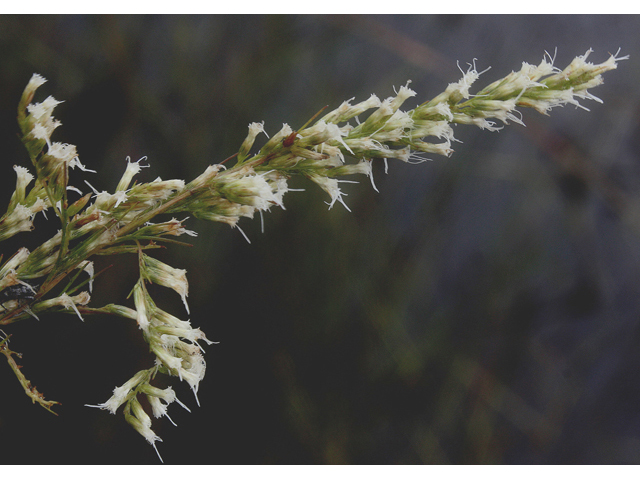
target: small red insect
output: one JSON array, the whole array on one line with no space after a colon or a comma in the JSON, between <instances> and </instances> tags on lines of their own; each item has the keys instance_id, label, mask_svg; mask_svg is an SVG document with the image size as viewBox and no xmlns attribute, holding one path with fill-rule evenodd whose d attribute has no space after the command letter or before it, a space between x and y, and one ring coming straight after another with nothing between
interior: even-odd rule
<instances>
[{"instance_id":1,"label":"small red insect","mask_svg":"<svg viewBox=\"0 0 640 480\"><path fill-rule=\"evenodd\" d=\"M298 131L293 131L292 133L282 140L283 147L287 148L292 146L298 134ZM319 111L300 128L301 131L314 120L321 113L329 106L325 106Z\"/></svg>"},{"instance_id":2,"label":"small red insect","mask_svg":"<svg viewBox=\"0 0 640 480\"><path fill-rule=\"evenodd\" d=\"M288 136L284 139L282 143L285 148L292 146L299 132L295 131Z\"/></svg>"}]
</instances>

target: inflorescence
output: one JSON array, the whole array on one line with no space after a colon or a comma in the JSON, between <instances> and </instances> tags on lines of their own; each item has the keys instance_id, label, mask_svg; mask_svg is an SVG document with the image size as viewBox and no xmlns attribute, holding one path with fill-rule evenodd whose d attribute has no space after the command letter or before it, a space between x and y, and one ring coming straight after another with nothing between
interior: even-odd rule
<instances>
[{"instance_id":1,"label":"inflorescence","mask_svg":"<svg viewBox=\"0 0 640 480\"><path fill-rule=\"evenodd\" d=\"M0 326L55 310L79 316L98 313L115 315L136 321L156 362L115 389L108 401L94 406L115 414L122 405L125 418L153 447L160 439L151 428L151 420L138 399L146 396L154 417L168 416L167 408L173 401L189 409L178 400L172 388L159 389L151 384L158 372L186 381L196 396L206 368L201 342L211 343L200 329L157 307L146 286L156 284L176 291L189 315L187 271L172 267L146 253L171 237L197 234L185 227L184 220L171 219L152 223L159 215L186 215L236 226L242 216L250 218L275 206L284 208L283 197L289 190L287 180L297 174L305 177L329 194L329 209L338 202L348 209L340 185L346 176L360 174L369 177L374 189L372 161L394 159L409 163L422 163L426 154L452 156L455 124L473 125L493 132L502 128L498 123L523 123L518 107L530 107L545 115L554 107L569 104L584 108L579 100L601 101L587 90L602 84L602 73L617 67L617 61L629 58L612 55L600 65L587 62L591 49L560 71L548 53L537 66L523 62L522 67L472 95L469 90L481 74L471 64L458 82L452 83L438 96L407 111L400 108L416 94L406 83L392 96L381 101L376 95L356 104L347 101L296 131L285 124L255 153L251 153L258 135L266 133L264 122L249 124L249 133L237 152L235 166L212 165L191 182L157 179L148 183L135 183L134 178L145 166L146 157L135 162L128 159L125 171L113 193L98 190L85 180L90 192L69 184L69 168L95 174L80 162L75 145L51 141L55 129L62 124L51 115L60 102L50 96L40 103L32 103L35 92L47 80L35 73L23 93L17 113L23 141L31 160L32 170L16 165L17 184L5 214L0 220L0 241L34 229L33 221L36 214L52 210L60 223L60 231L31 252L22 247L0 267L0 290L24 293L21 298L9 298L1 305ZM139 279L132 288L133 308L112 304L97 308L88 307L95 274L92 256L134 254L138 257ZM31 386L27 393L48 409L51 405ZM0 352L13 361L6 334ZM71 202L69 192L81 198ZM89 291L77 291L88 284Z\"/></svg>"}]
</instances>

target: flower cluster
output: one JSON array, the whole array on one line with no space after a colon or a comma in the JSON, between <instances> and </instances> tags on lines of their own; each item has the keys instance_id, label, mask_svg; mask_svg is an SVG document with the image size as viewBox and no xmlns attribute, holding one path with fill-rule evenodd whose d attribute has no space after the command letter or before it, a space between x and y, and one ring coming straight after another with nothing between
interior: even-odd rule
<instances>
[{"instance_id":1,"label":"flower cluster","mask_svg":"<svg viewBox=\"0 0 640 480\"><path fill-rule=\"evenodd\" d=\"M477 72L475 65L470 65L460 81L450 84L442 94L410 110L404 111L400 108L416 93L407 84L399 88L395 96L381 100L375 95L356 105L347 100L309 127L294 131L286 123L253 157L248 154L259 132L265 132L264 123L254 123L249 126L249 134L239 150L237 166L224 174L235 177L244 167L251 176L261 171L282 184L267 190L262 203L253 197L253 206L258 205L281 204L270 196L272 192L286 192L285 179L293 175L304 175L329 194L331 208L337 201L349 209L343 199L339 177L360 173L369 177L374 188L371 161L376 158L400 160L409 163L421 163L427 153L449 156L453 153L452 144L455 140L453 126L457 124L474 125L492 132L503 128L495 122L524 124L518 107L531 107L544 114L556 106L571 104L584 108L578 99L601 101L587 90L602 83L602 72L616 68L618 61L628 58L611 55L608 60L600 64L587 63L590 50L578 57L563 71L553 65L553 58L547 54L537 67L525 62L521 68L472 95L469 90L483 72ZM235 225L239 216L252 216L254 208L246 209L246 203L235 197L225 209L230 215L202 217ZM368 111L372 111L362 123L358 117ZM357 163L346 163L349 157L357 159Z\"/></svg>"},{"instance_id":2,"label":"flower cluster","mask_svg":"<svg viewBox=\"0 0 640 480\"><path fill-rule=\"evenodd\" d=\"M203 173L186 186L186 190L193 193L166 212L170 213L187 212L198 218L225 223L235 228L241 217L253 218L256 211L262 212L269 210L271 206L277 205L283 208L283 196L288 190L286 176L274 171L258 173L251 165L225 170L223 165L210 165Z\"/></svg>"},{"instance_id":3,"label":"flower cluster","mask_svg":"<svg viewBox=\"0 0 640 480\"><path fill-rule=\"evenodd\" d=\"M178 377L189 384L199 405L197 394L200 381L204 378L206 366L198 340L212 344L201 330L192 328L189 321L183 321L157 307L151 298L146 288L144 279L180 290L187 289L183 271L175 276L176 270L142 253L141 262L145 264L141 278L135 286L133 291L135 310L123 306L111 305L101 308L102 312L122 316L136 321L156 358L155 367L139 372L121 386L114 389L112 398L99 405L86 405L107 410L113 414L124 404L125 419L157 450L154 442L162 440L151 430L151 420L138 401L137 394L146 395L155 417L167 416L174 425L167 413L167 406L175 401L189 411L185 404L179 401L170 387L164 390L159 389L150 383L157 372L163 373ZM149 274L149 269L157 271Z\"/></svg>"},{"instance_id":4,"label":"flower cluster","mask_svg":"<svg viewBox=\"0 0 640 480\"><path fill-rule=\"evenodd\" d=\"M156 361L114 390L111 398L96 407L115 413L122 405L125 418L156 450L157 436L151 428L151 419L138 399L145 396L155 417L167 416L167 406L178 401L171 387L162 390L150 384L158 372L187 382L196 397L206 366L199 340L212 344L201 330L156 306L146 286L151 283L172 289L180 296L189 315L187 271L167 265L146 253L162 242L181 243L169 237L197 235L183 225L189 216L224 223L236 228L240 219L267 211L274 206L284 208L283 197L289 191L288 178L297 175L305 177L329 194L329 209L337 202L347 207L340 185L344 177L356 174L368 176L374 189L372 162L377 159L417 163L425 161L425 154L451 155L455 124L473 125L491 131L503 128L496 122L524 124L518 107L530 107L545 115L556 106L571 104L582 107L579 100L600 100L588 91L602 83L602 73L617 67L617 62L627 58L614 55L600 65L587 62L590 50L560 71L548 53L537 66L523 63L521 68L471 95L470 90L482 73L472 64L458 82L449 84L442 94L407 111L401 108L417 93L406 84L383 101L375 95L357 104L349 100L315 120L323 110L297 131L286 124L252 154L258 135L266 133L264 122L249 124L249 133L238 149L235 165L226 168L222 163L212 165L191 182L176 179L137 183L133 178L146 166L146 157L134 162L127 158L126 168L113 193L100 191L84 180L91 191L83 195L81 189L69 184L69 167L95 173L80 163L76 146L52 141L52 135L60 123L51 113L60 102L50 96L40 103L31 103L37 90L46 80L36 73L29 81L18 106L18 123L34 171L16 165L17 184L5 214L0 219L0 241L33 229L34 215L52 208L60 223L60 231L32 251L21 248L0 266L0 291L6 296L0 314L0 326L50 311L67 312L85 320L86 315L100 313L120 316L136 322ZM87 283L92 291L95 274L92 259L94 255L137 254L140 276L132 291L134 308L113 304L97 308L89 307L90 292L77 291ZM26 392L48 410L54 402L46 402L25 387ZM187 218L156 221L162 215L186 214ZM70 202L68 192L81 197ZM23 386L29 383L19 374Z\"/></svg>"},{"instance_id":5,"label":"flower cluster","mask_svg":"<svg viewBox=\"0 0 640 480\"><path fill-rule=\"evenodd\" d=\"M125 420L153 446L162 462L162 459L155 444L156 441L162 441L151 429L151 419L142 407L138 399L138 395L144 395L151 406L154 417L158 418L165 416L175 425L167 413L167 408L171 403L176 402L188 411L190 411L188 407L177 399L174 390L170 387L163 389L152 386L150 382L155 374L154 368L138 372L130 379L121 386L114 388L113 394L106 402L96 405L85 405L106 410L113 414L124 404L124 410Z\"/></svg>"},{"instance_id":6,"label":"flower cluster","mask_svg":"<svg viewBox=\"0 0 640 480\"><path fill-rule=\"evenodd\" d=\"M174 401L189 409L177 399L171 387L162 391L150 383L157 372L179 377L190 385L199 406L197 393L200 382L204 377L206 366L199 340L212 344L199 328L193 329L189 321L181 320L156 306L146 287L146 281L171 288L181 295L188 313L186 298L188 294L188 284L185 270L175 269L141 252L139 256L141 277L133 289L133 295L135 310L120 305L110 305L103 307L100 311L125 317L136 321L156 359L154 367L139 372L121 386L114 389L113 396L104 403L91 406L107 410L114 414L120 406L125 405L124 412L126 420L157 450L154 442L162 440L151 430L151 420L139 402L137 394L145 394L152 408L154 417L167 416L175 426L167 413L167 406Z\"/></svg>"}]
</instances>

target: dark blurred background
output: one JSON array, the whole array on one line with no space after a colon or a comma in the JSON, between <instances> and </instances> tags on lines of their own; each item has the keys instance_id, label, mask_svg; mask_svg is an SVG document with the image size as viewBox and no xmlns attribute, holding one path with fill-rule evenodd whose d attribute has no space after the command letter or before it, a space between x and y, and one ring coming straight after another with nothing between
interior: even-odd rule
<instances>
[{"instance_id":1,"label":"dark blurred background","mask_svg":"<svg viewBox=\"0 0 640 480\"><path fill-rule=\"evenodd\" d=\"M640 17L631 16L0 16L0 130L3 160L0 203L8 202L15 180L12 164L29 164L18 138L15 109L22 90L34 71L49 79L38 94L64 100L54 114L63 122L53 139L77 145L82 162L100 174L75 174L71 183L87 191L83 177L98 189L113 191L130 157L134 160L146 155L152 167L142 171L140 180L191 178L237 151L251 121L262 121L271 135L285 123L298 128L324 104L334 108L351 96L360 102L374 92L383 99L410 78L418 96L405 104L408 109L442 92L476 57L479 71L491 66L471 92L557 49L556 65L562 67L591 47L597 64L619 49L632 57L605 75L605 84L592 91L605 103L584 102L591 112L569 107L555 109L549 117L523 110L524 127L511 124L498 134L458 125L454 156L418 165L390 162L388 176L380 163L373 169L379 194L365 180L345 187L350 213L339 205L327 212L327 195L309 182L294 180L290 186L307 189L285 195L286 211L274 207L261 234L259 218L239 222L252 244L226 225L187 220L188 227L199 232L192 248L171 247L156 254L172 266L189 270L191 322L221 344L207 347L208 371L199 391L200 409L186 385L169 381L192 414L173 404L169 412L178 428L165 419L154 422L164 462L201 464L418 463L640 463L640 51ZM134 323L120 318L61 315L5 326L27 376L48 399L60 401L58 418L30 402L5 362L0 363L0 463L157 463L155 451L118 415L82 406L107 401L113 388L154 362ZM97 267L115 265L95 282L92 305L123 302L136 280L133 257L97 260ZM1 246L6 258L22 245L35 247L51 229L39 215L34 234L22 234ZM187 319L177 294L157 291L159 304Z\"/></svg>"}]
</instances>

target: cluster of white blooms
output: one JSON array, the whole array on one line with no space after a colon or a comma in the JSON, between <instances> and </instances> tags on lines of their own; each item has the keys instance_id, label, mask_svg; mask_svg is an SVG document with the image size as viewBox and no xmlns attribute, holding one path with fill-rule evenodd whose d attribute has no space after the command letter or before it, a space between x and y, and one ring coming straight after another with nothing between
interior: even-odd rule
<instances>
[{"instance_id":1,"label":"cluster of white blooms","mask_svg":"<svg viewBox=\"0 0 640 480\"><path fill-rule=\"evenodd\" d=\"M197 218L225 223L233 227L238 227L238 222L241 217L253 218L256 211L261 213L268 210L275 205L284 209L283 197L289 190L287 183L287 176L280 173L275 170L257 172L252 166L248 165L233 169L225 170L223 165L210 165L203 173L184 187L184 191L190 193L180 202L165 211L169 213L187 212ZM255 137L254 127L250 126L250 133L243 145L249 149Z\"/></svg>"},{"instance_id":2,"label":"cluster of white blooms","mask_svg":"<svg viewBox=\"0 0 640 480\"><path fill-rule=\"evenodd\" d=\"M137 400L137 394L146 394L155 417L167 416L175 426L167 413L167 406L174 401L189 410L185 405L178 401L172 389L161 390L149 384L157 370L178 377L189 384L199 405L197 393L200 383L204 377L206 368L202 347L198 343L199 339L211 345L212 343L199 328L193 329L189 321L181 320L158 307L152 299L145 286L145 280L174 289L181 295L188 311L185 298L188 292L188 285L184 270L175 269L145 254L141 254L141 278L132 291L136 310L122 306L112 305L104 307L103 311L136 320L152 352L156 357L156 367L139 372L123 385L114 389L112 397L104 403L97 405L89 405L115 413L121 405L125 405L125 419L157 450L154 442L162 440L151 430L151 420Z\"/></svg>"},{"instance_id":3,"label":"cluster of white blooms","mask_svg":"<svg viewBox=\"0 0 640 480\"><path fill-rule=\"evenodd\" d=\"M139 394L145 395L151 407L155 418L165 416L175 425L167 413L167 408L171 403L176 402L188 411L190 411L187 406L177 399L174 390L170 387L163 389L152 386L150 382L155 372L151 369L137 372L134 376L122 385L114 388L113 394L106 402L96 405L85 405L106 410L113 414L123 405L126 420L153 446L161 461L162 460L155 444L156 441L163 441L151 430L151 419L142 407L137 397Z\"/></svg>"},{"instance_id":4,"label":"cluster of white blooms","mask_svg":"<svg viewBox=\"0 0 640 480\"><path fill-rule=\"evenodd\" d=\"M161 390L149 384L152 378L148 373L155 370L177 377L189 384L199 405L197 393L200 383L204 377L206 368L202 347L198 343L199 339L211 345L212 343L199 328L194 329L189 322L181 320L158 307L152 299L144 283L149 282L173 289L180 295L188 313L189 309L186 299L188 292L188 283L185 270L177 269L140 252L140 279L133 288L135 311L126 307L113 305L105 307L104 311L136 320L152 352L156 357L156 367L149 370L140 372L122 386L115 389L112 397L104 403L94 406L114 412L125 403L125 419L157 450L154 442L162 440L151 430L151 420L140 404L137 398L138 393L146 394L155 417L167 416L167 406L175 400L187 409L184 404L178 401L171 389Z\"/></svg>"},{"instance_id":5,"label":"cluster of white blooms","mask_svg":"<svg viewBox=\"0 0 640 480\"><path fill-rule=\"evenodd\" d=\"M170 288L180 295L188 315L186 270L174 268L144 253L162 242L180 243L166 236L197 235L183 225L187 219L152 222L158 215L180 213L237 227L240 218L267 211L273 206L284 208L283 197L289 190L288 179L295 175L306 177L330 195L329 209L337 202L347 207L340 184L351 181L340 178L356 174L368 176L375 190L372 163L374 159L396 159L408 163L425 162L424 154L452 155L455 124L473 125L492 131L504 128L496 122L524 124L518 107L530 107L545 115L556 106L570 104L583 107L578 100L600 100L587 90L602 83L602 73L617 67L617 62L627 58L614 55L600 65L587 62L590 50L562 70L553 65L554 61L548 53L537 67L524 62L521 68L472 95L471 88L482 74L471 64L458 82L449 84L443 93L407 111L400 108L417 93L406 84L385 100L372 95L366 100L352 105L353 98L315 120L322 110L298 131L286 124L269 138L263 123L250 123L248 134L235 155L237 164L227 168L221 164L211 165L190 183L177 179L136 183L132 180L145 166L146 156L133 163L128 157L126 168L113 193L100 191L85 181L92 191L71 204L66 192L83 193L68 183L69 167L91 172L80 163L76 146L52 141L52 134L60 124L51 113L60 102L50 96L40 103L32 103L35 92L46 80L35 73L28 83L18 107L18 122L36 175L21 166L14 167L18 179L6 213L0 219L0 241L34 228L34 215L53 207L62 227L56 234L31 252L23 247L0 267L0 291L11 287L19 289L23 297L3 303L0 312L0 326L49 310L70 312L83 320L85 314L102 313L117 315L136 321L155 358L155 366L141 371L113 392L112 398L96 406L114 413L122 406L126 420L153 446L161 439L151 430L151 419L137 398L145 394L155 417L167 416L167 405L178 401L172 388L161 390L150 384L157 372L173 376L188 383L196 397L206 369L200 340L210 343L201 330L159 308L150 296L146 285L151 283ZM93 289L94 269L90 256L134 252L139 258L140 278L133 288L134 309L114 304L98 308L89 307L89 292L75 292L86 282ZM45 300L44 296L65 279L69 283L56 297ZM268 138L256 154L250 153L260 132ZM74 285L79 275L70 273L79 268L90 276L79 285ZM34 279L44 282L34 288Z\"/></svg>"},{"instance_id":6,"label":"cluster of white blooms","mask_svg":"<svg viewBox=\"0 0 640 480\"><path fill-rule=\"evenodd\" d=\"M373 181L371 160L377 158L388 159L392 158L411 163L423 162L423 153L432 153L449 156L454 152L450 145L456 140L452 127L456 124L468 124L492 131L502 129L495 121L507 124L511 122L523 124L522 116L516 107L532 107L544 114L556 106L571 104L582 107L578 99L600 100L586 90L602 83L602 72L617 68L617 62L629 57L619 57L618 52L600 65L586 62L591 50L578 57L563 71L553 65L554 60L548 53L537 67L525 62L519 71L513 72L472 95L469 90L483 72L476 71L475 63L469 67L458 82L449 84L443 93L411 110L405 111L400 109L405 102L417 94L407 85L400 87L395 96L380 100L375 94L365 101L352 105L350 99L308 127L295 132L286 124L251 158L248 153L259 131L264 132L264 123L250 125L250 132L242 146L238 164L231 171L250 166L257 172L279 173L282 179L297 174L306 176L328 193L331 199L328 203L330 207L339 202L346 206L338 177L354 174L365 174ZM362 123L357 117L368 110L373 110ZM348 157L354 157L358 163L346 163ZM349 123L354 118L356 125Z\"/></svg>"},{"instance_id":7,"label":"cluster of white blooms","mask_svg":"<svg viewBox=\"0 0 640 480\"><path fill-rule=\"evenodd\" d=\"M157 179L151 182L132 184L134 176L142 170L146 156L134 163L127 158L126 168L114 192L99 191L85 181L93 191L70 205L66 194L69 189L81 194L79 189L68 185L68 167L90 171L80 163L75 145L52 142L51 135L61 123L53 118L53 110L60 102L50 97L40 103L31 103L36 89L46 81L40 75L34 75L25 90L19 106L19 123L36 175L31 174L25 167L16 166L17 184L7 212L0 220L0 241L22 231L32 230L34 214L53 205L63 227L51 238L32 251L22 248L0 267L0 290L21 284L20 295L30 302L20 299L5 301L0 308L18 318L46 311L66 311L74 313L83 321L86 313L109 313L136 320L156 359L154 367L139 373L121 387L115 389L111 399L97 406L114 412L123 404L125 417L152 445L159 439L151 429L151 421L138 401L137 394L146 395L155 417L166 416L167 406L177 400L171 388L161 390L149 384L156 372L178 377L188 383L196 396L200 382L204 377L206 366L199 340L211 343L201 330L157 307L148 294L145 283L150 282L173 289L181 296L188 314L186 271L174 268L143 253L141 242L149 241L149 248L166 236L197 235L176 218L158 223L150 222L161 211L156 209L168 199L185 191L185 181ZM81 269L89 275L89 290L93 289L94 265L88 258L98 253L123 253L138 252L140 259L140 279L134 288L135 310L123 306L109 305L100 309L88 308L89 292L67 293L77 277L73 276L62 293L52 298L41 298L74 269ZM266 197L273 203L281 204L287 183L262 173L246 176L242 174L231 175L218 183L226 185L228 193L253 208L266 209L269 205L262 199ZM24 279L42 279L46 276L47 280L36 289ZM219 169L211 169L203 175L211 180L210 173ZM28 187L35 178L35 185L28 192ZM211 185L203 185L203 190L210 191ZM3 324L13 319L4 317Z\"/></svg>"},{"instance_id":8,"label":"cluster of white blooms","mask_svg":"<svg viewBox=\"0 0 640 480\"><path fill-rule=\"evenodd\" d=\"M20 232L30 231L33 230L33 222L35 215L39 212L43 212L50 207L50 203L47 198L43 188L38 186L31 189L28 195L25 191L34 178L27 168L19 166L13 166L17 176L16 186L6 213L0 220L0 241L5 240Z\"/></svg>"},{"instance_id":9,"label":"cluster of white blooms","mask_svg":"<svg viewBox=\"0 0 640 480\"><path fill-rule=\"evenodd\" d=\"M67 169L77 167L84 171L88 171L80 162L75 145L51 141L51 136L54 130L62 124L52 116L53 111L61 102L50 96L40 103L29 103L38 87L47 81L41 76L34 73L23 94L23 102L27 103L26 108L28 115L23 120L23 131L25 135L24 142L30 152L35 152L39 154L45 143L47 150L38 156L34 165L37 171L37 176L42 186L47 192L49 203L48 207L56 207L59 213L60 207L57 203L63 200L64 191L67 187L66 176ZM25 113L20 111L19 119Z\"/></svg>"}]
</instances>

